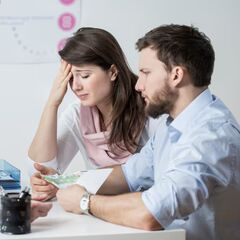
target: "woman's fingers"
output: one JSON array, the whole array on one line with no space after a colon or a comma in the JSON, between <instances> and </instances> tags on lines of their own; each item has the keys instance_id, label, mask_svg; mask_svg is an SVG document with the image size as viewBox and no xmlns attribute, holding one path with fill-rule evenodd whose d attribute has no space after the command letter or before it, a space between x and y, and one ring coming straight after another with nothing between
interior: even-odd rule
<instances>
[{"instance_id":1,"label":"woman's fingers","mask_svg":"<svg viewBox=\"0 0 240 240\"><path fill-rule=\"evenodd\" d=\"M43 179L42 178L40 173L38 172L36 173L35 174L31 176L30 180L32 185L46 185L49 183Z\"/></svg>"},{"instance_id":2,"label":"woman's fingers","mask_svg":"<svg viewBox=\"0 0 240 240\"><path fill-rule=\"evenodd\" d=\"M41 201L45 201L51 199L56 196L56 193L58 189L53 190L55 191L49 192L32 192L32 199L34 200Z\"/></svg>"},{"instance_id":3,"label":"woman's fingers","mask_svg":"<svg viewBox=\"0 0 240 240\"><path fill-rule=\"evenodd\" d=\"M48 192L46 193L54 191L56 189L52 184L44 182L46 183L42 184L43 183L37 180L39 179L33 178L31 180L31 185L34 192Z\"/></svg>"},{"instance_id":4,"label":"woman's fingers","mask_svg":"<svg viewBox=\"0 0 240 240\"><path fill-rule=\"evenodd\" d=\"M65 78L71 70L72 65L63 60L61 64L60 70L59 73L59 81L61 81L65 79Z\"/></svg>"},{"instance_id":5,"label":"woman's fingers","mask_svg":"<svg viewBox=\"0 0 240 240\"><path fill-rule=\"evenodd\" d=\"M67 64L67 65L63 73L63 76L67 76L68 74L71 70L71 64Z\"/></svg>"},{"instance_id":6,"label":"woman's fingers","mask_svg":"<svg viewBox=\"0 0 240 240\"><path fill-rule=\"evenodd\" d=\"M54 191L57 191L57 188L50 184L46 185L34 185L34 191L37 192L43 192L50 193Z\"/></svg>"},{"instance_id":7,"label":"woman's fingers","mask_svg":"<svg viewBox=\"0 0 240 240\"><path fill-rule=\"evenodd\" d=\"M64 79L63 83L64 87L67 87L67 85L72 76L72 72L69 72L65 79Z\"/></svg>"},{"instance_id":8,"label":"woman's fingers","mask_svg":"<svg viewBox=\"0 0 240 240\"><path fill-rule=\"evenodd\" d=\"M33 192L32 193L32 199L34 199L40 201L45 201L52 198L56 196L56 192L59 190L57 188L50 184L45 185L47 186L33 184L32 187Z\"/></svg>"},{"instance_id":9,"label":"woman's fingers","mask_svg":"<svg viewBox=\"0 0 240 240\"><path fill-rule=\"evenodd\" d=\"M46 175L55 174L56 172L57 171L53 169L37 163L34 163L34 168L39 172L44 175Z\"/></svg>"},{"instance_id":10,"label":"woman's fingers","mask_svg":"<svg viewBox=\"0 0 240 240\"><path fill-rule=\"evenodd\" d=\"M43 179L41 174L46 173L44 174L51 172L53 169L45 167L45 166L35 163L34 166L39 172L34 173L31 177L30 180L33 192L37 195L39 195L38 199L36 200L44 201L49 199L55 196L58 189L54 186Z\"/></svg>"},{"instance_id":11,"label":"woman's fingers","mask_svg":"<svg viewBox=\"0 0 240 240\"><path fill-rule=\"evenodd\" d=\"M35 192L51 192L56 189L57 189L57 188L43 179L42 178L40 173L39 172L35 173L35 174L31 176L30 180L31 184L32 187Z\"/></svg>"},{"instance_id":12,"label":"woman's fingers","mask_svg":"<svg viewBox=\"0 0 240 240\"><path fill-rule=\"evenodd\" d=\"M45 201L45 200L48 195L46 193L42 193L32 192L31 199L32 200L41 201Z\"/></svg>"},{"instance_id":13,"label":"woman's fingers","mask_svg":"<svg viewBox=\"0 0 240 240\"><path fill-rule=\"evenodd\" d=\"M65 69L68 64L65 60L62 59L61 62L60 68L60 72L62 72L63 73Z\"/></svg>"}]
</instances>

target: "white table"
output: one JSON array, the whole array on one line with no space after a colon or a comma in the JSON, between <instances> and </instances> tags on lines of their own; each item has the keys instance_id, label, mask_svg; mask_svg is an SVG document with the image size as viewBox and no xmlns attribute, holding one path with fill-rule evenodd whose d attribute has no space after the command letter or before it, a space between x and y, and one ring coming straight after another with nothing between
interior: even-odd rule
<instances>
[{"instance_id":1,"label":"white table","mask_svg":"<svg viewBox=\"0 0 240 240\"><path fill-rule=\"evenodd\" d=\"M65 212L58 204L57 202L53 202L53 207L49 213L47 217L37 219L32 225L32 231L30 234L18 235L12 235L0 234L0 239L29 239L34 240L47 239L54 240L58 239L63 240L63 239L70 240L136 240L143 240L147 239L156 240L185 240L185 231L180 229L178 230L150 231L145 231L137 229L125 227L109 223L96 218L91 216L81 215L77 215L70 213Z\"/></svg>"}]
</instances>

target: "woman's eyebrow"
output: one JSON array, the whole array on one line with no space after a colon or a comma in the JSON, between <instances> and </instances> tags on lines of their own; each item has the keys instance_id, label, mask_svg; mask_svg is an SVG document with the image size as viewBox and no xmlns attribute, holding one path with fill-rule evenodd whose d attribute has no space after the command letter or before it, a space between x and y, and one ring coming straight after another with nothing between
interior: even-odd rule
<instances>
[{"instance_id":1,"label":"woman's eyebrow","mask_svg":"<svg viewBox=\"0 0 240 240\"><path fill-rule=\"evenodd\" d=\"M91 72L91 70L89 69L75 69L71 71L75 72Z\"/></svg>"}]
</instances>

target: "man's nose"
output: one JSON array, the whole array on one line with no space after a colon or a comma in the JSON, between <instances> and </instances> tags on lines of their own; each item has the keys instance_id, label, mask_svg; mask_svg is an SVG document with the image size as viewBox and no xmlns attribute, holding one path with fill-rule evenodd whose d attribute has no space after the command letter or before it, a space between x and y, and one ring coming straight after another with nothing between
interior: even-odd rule
<instances>
[{"instance_id":1,"label":"man's nose","mask_svg":"<svg viewBox=\"0 0 240 240\"><path fill-rule=\"evenodd\" d=\"M143 85L143 81L142 81L141 77L138 77L138 79L135 86L135 90L139 92L142 92L144 89Z\"/></svg>"}]
</instances>

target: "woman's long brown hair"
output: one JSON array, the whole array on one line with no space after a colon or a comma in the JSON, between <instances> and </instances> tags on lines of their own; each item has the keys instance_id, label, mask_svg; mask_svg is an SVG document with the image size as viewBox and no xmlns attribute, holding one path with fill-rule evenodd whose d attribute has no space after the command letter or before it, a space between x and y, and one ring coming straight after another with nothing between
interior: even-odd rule
<instances>
[{"instance_id":1,"label":"woman's long brown hair","mask_svg":"<svg viewBox=\"0 0 240 240\"><path fill-rule=\"evenodd\" d=\"M136 92L134 88L138 77L130 70L122 50L116 39L108 32L102 29L94 28L80 28L74 35L74 36L68 39L64 48L59 53L61 58L73 65L92 64L99 66L104 70L108 70L113 64L116 66L118 72L117 79L113 81L112 104L113 110L111 116L111 125L112 127L110 133L109 145L112 152L118 155L119 151L127 150L133 154L138 146L139 138L144 127L146 119L144 108L144 102L140 95Z\"/></svg>"}]
</instances>

